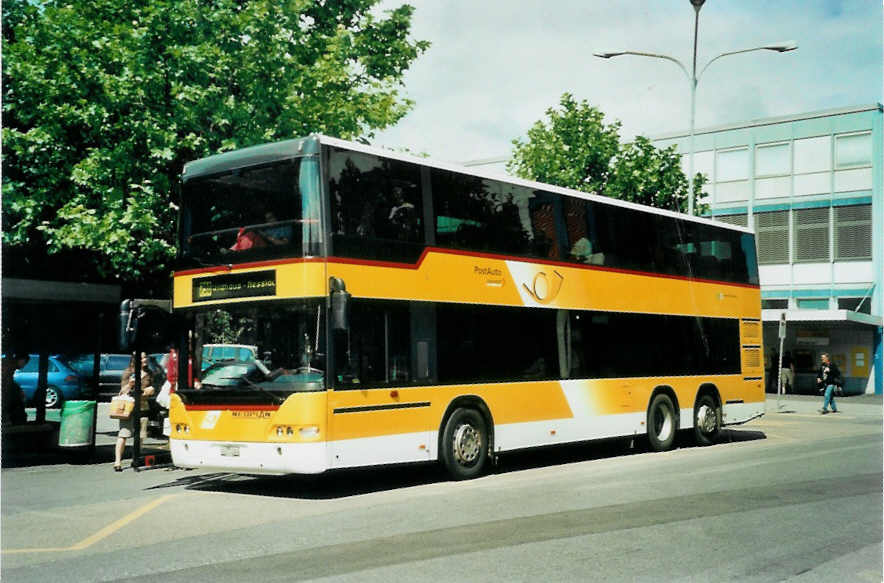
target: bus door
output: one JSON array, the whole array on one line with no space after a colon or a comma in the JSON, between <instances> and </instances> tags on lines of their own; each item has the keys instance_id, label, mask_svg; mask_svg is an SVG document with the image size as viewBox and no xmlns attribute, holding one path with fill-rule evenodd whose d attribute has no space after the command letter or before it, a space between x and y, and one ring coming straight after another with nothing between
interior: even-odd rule
<instances>
[{"instance_id":1,"label":"bus door","mask_svg":"<svg viewBox=\"0 0 884 583\"><path fill-rule=\"evenodd\" d=\"M349 332L337 334L334 344L336 371L334 387L329 393L330 467L344 467L429 460L435 458L435 424L439 421L432 418L432 372L435 367L435 313L431 305L415 302L357 299L352 302Z\"/></svg>"}]
</instances>

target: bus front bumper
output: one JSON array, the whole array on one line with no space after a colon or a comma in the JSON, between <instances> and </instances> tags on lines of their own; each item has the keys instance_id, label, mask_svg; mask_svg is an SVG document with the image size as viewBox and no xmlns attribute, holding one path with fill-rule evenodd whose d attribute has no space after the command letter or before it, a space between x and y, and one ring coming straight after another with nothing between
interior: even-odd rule
<instances>
[{"instance_id":1,"label":"bus front bumper","mask_svg":"<svg viewBox=\"0 0 884 583\"><path fill-rule=\"evenodd\" d=\"M181 439L170 439L170 448L174 465L185 468L205 469L245 474L283 475L288 474L315 474L324 472L328 467L326 442L294 443L271 443L204 441Z\"/></svg>"}]
</instances>

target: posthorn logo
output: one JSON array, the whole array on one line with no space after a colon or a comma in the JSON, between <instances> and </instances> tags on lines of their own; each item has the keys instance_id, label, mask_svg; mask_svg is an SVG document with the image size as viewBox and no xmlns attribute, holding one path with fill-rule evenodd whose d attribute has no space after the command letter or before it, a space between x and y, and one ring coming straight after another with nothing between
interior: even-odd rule
<instances>
[{"instance_id":1,"label":"posthorn logo","mask_svg":"<svg viewBox=\"0 0 884 583\"><path fill-rule=\"evenodd\" d=\"M550 275L544 272L538 272L534 277L530 287L525 283L522 284L529 295L537 302L544 305L550 303L556 298L560 291L564 281L564 277L554 269Z\"/></svg>"}]
</instances>

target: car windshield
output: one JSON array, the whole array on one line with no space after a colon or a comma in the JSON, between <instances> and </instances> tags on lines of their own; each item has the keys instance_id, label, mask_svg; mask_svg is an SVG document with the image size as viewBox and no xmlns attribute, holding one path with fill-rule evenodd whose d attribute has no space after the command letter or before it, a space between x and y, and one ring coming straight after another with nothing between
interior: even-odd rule
<instances>
[{"instance_id":1,"label":"car windshield","mask_svg":"<svg viewBox=\"0 0 884 583\"><path fill-rule=\"evenodd\" d=\"M186 395L189 391L196 398L205 393L255 393L276 398L291 392L323 390L325 381L324 306L321 300L263 303L259 305L214 307L191 314L190 349L193 360L187 386L182 388Z\"/></svg>"}]
</instances>

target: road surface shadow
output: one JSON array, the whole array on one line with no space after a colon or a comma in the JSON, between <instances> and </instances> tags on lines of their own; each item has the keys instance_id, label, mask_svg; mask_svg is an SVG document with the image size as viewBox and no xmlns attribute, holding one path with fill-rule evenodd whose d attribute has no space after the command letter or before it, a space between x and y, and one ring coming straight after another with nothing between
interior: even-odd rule
<instances>
[{"instance_id":1,"label":"road surface shadow","mask_svg":"<svg viewBox=\"0 0 884 583\"><path fill-rule=\"evenodd\" d=\"M336 499L437 483L450 480L438 463L423 463L329 471L318 475L297 475L276 477L239 475L226 473L200 474L181 477L173 481L155 486L150 489L181 487L191 490L298 499ZM490 467L488 474L503 474L533 469L566 465L575 463L637 455L652 455L645 438L596 441L537 448L499 455L497 464ZM721 433L718 443L725 444L766 439L766 435L760 431L726 428ZM690 437L680 435L677 449L697 448Z\"/></svg>"}]
</instances>

